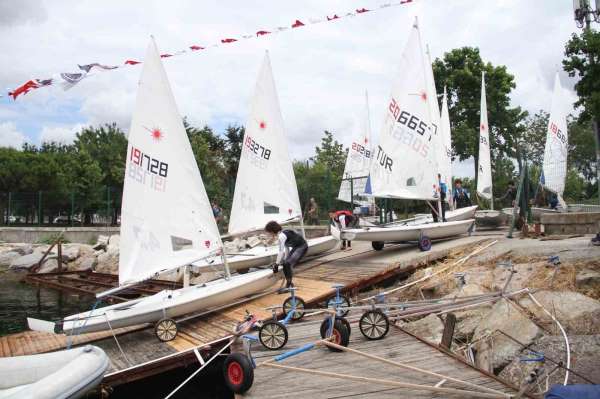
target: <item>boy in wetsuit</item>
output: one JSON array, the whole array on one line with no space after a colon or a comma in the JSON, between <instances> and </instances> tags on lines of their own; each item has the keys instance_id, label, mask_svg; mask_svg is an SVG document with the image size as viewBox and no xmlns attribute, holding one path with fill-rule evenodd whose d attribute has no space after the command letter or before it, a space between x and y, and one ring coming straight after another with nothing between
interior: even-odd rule
<instances>
[{"instance_id":1,"label":"boy in wetsuit","mask_svg":"<svg viewBox=\"0 0 600 399\"><path fill-rule=\"evenodd\" d=\"M352 228L357 226L358 222L358 216L354 215L351 211L347 210L339 210L341 211L329 210L329 216L332 222L341 230L348 228ZM351 240L342 240L341 252L347 250L345 249L351 250Z\"/></svg>"},{"instance_id":2,"label":"boy in wetsuit","mask_svg":"<svg viewBox=\"0 0 600 399\"><path fill-rule=\"evenodd\" d=\"M274 273L277 273L279 265L283 265L283 270L286 280L286 288L290 288L293 287L292 279L293 275L293 268L302 258L306 254L308 247L306 240L300 235L292 230L283 230L281 226L275 221L271 221L266 224L265 229L266 232L277 238L279 247L279 251L276 262L273 267Z\"/></svg>"}]
</instances>

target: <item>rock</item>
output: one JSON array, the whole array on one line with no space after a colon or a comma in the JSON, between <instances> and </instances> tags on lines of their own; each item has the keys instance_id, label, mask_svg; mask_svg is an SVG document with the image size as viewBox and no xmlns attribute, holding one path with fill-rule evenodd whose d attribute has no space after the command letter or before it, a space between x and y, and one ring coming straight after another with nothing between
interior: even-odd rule
<instances>
[{"instance_id":1,"label":"rock","mask_svg":"<svg viewBox=\"0 0 600 399\"><path fill-rule=\"evenodd\" d=\"M506 289L507 292L521 289L527 287L532 275L540 268L546 268L548 262L536 262L538 263L515 264L513 266L515 272L510 280L510 282ZM494 291L501 291L505 286L507 281L510 277L510 268L506 268L498 265L494 270L493 275L493 280L490 288Z\"/></svg>"},{"instance_id":2,"label":"rock","mask_svg":"<svg viewBox=\"0 0 600 399\"><path fill-rule=\"evenodd\" d=\"M33 246L30 244L24 244L26 245L21 245L16 247L11 251L13 251L21 255L27 255L33 253Z\"/></svg>"},{"instance_id":3,"label":"rock","mask_svg":"<svg viewBox=\"0 0 600 399\"><path fill-rule=\"evenodd\" d=\"M58 270L58 261L57 257L52 259L46 260L42 265L37 271L37 273L50 273L57 272ZM64 263L62 266L63 270L67 270L66 266Z\"/></svg>"},{"instance_id":4,"label":"rock","mask_svg":"<svg viewBox=\"0 0 600 399\"><path fill-rule=\"evenodd\" d=\"M120 235L111 235L108 241L108 245L110 245L118 247L120 244Z\"/></svg>"},{"instance_id":5,"label":"rock","mask_svg":"<svg viewBox=\"0 0 600 399\"><path fill-rule=\"evenodd\" d=\"M10 265L10 269L17 270L28 270L34 266L36 266L43 257L43 253L35 252L30 254L18 257L12 261Z\"/></svg>"},{"instance_id":6,"label":"rock","mask_svg":"<svg viewBox=\"0 0 600 399\"><path fill-rule=\"evenodd\" d=\"M492 304L490 303L466 310L452 312L455 314L457 321L455 328L454 334L456 338L464 340L468 339L490 310L492 308ZM471 283L466 285L459 291L457 291L445 296L444 298L460 298L470 296L485 294L481 287L475 284Z\"/></svg>"},{"instance_id":7,"label":"rock","mask_svg":"<svg viewBox=\"0 0 600 399\"><path fill-rule=\"evenodd\" d=\"M416 321L401 324L401 327L410 332L418 336L435 344L439 344L442 337L444 326L443 322L435 315L431 314L421 319Z\"/></svg>"},{"instance_id":8,"label":"rock","mask_svg":"<svg viewBox=\"0 0 600 399\"><path fill-rule=\"evenodd\" d=\"M576 292L568 291L559 292L547 291L539 291L534 294L535 298L545 309L554 314L565 330L571 334L591 334L600 333L600 302L596 300ZM524 307L539 319L546 322L550 325L555 326L550 316L549 316L527 296L519 302Z\"/></svg>"},{"instance_id":9,"label":"rock","mask_svg":"<svg viewBox=\"0 0 600 399\"><path fill-rule=\"evenodd\" d=\"M98 260L96 256L93 255L89 256L80 258L76 261L68 264L68 270L73 271L83 271L92 270L97 266Z\"/></svg>"},{"instance_id":10,"label":"rock","mask_svg":"<svg viewBox=\"0 0 600 399\"><path fill-rule=\"evenodd\" d=\"M17 252L13 251L8 251L0 254L0 266L9 266L12 262L14 260L17 258L21 257L22 255Z\"/></svg>"},{"instance_id":11,"label":"rock","mask_svg":"<svg viewBox=\"0 0 600 399\"><path fill-rule=\"evenodd\" d=\"M520 350L520 345L501 334L495 331L499 330L507 334L520 340L523 344L528 345L541 333L541 329L513 306L506 301L502 300L495 304L485 317L481 321L474 332L473 341L477 340L493 333L493 345L489 344L488 340L483 340L476 343L474 347L477 352L476 359L479 365L485 367L488 371L492 371L509 363ZM489 358L489 363L481 360Z\"/></svg>"},{"instance_id":12,"label":"rock","mask_svg":"<svg viewBox=\"0 0 600 399\"><path fill-rule=\"evenodd\" d=\"M112 235L114 236L110 236L110 239L107 246L106 247L106 252L112 256L118 258L119 254L120 240L120 236L118 235Z\"/></svg>"},{"instance_id":13,"label":"rock","mask_svg":"<svg viewBox=\"0 0 600 399\"><path fill-rule=\"evenodd\" d=\"M62 260L65 262L71 262L77 259L80 255L80 246L77 244L68 244L62 246Z\"/></svg>"},{"instance_id":14,"label":"rock","mask_svg":"<svg viewBox=\"0 0 600 399\"><path fill-rule=\"evenodd\" d=\"M97 241L97 242L93 247L93 249L98 250L106 248L109 242L109 236L101 235L99 235Z\"/></svg>"},{"instance_id":15,"label":"rock","mask_svg":"<svg viewBox=\"0 0 600 399\"><path fill-rule=\"evenodd\" d=\"M114 274L118 274L118 257L114 257L107 253L101 253L97 258L97 263L94 269L96 272Z\"/></svg>"},{"instance_id":16,"label":"rock","mask_svg":"<svg viewBox=\"0 0 600 399\"><path fill-rule=\"evenodd\" d=\"M589 269L584 269L577 273L576 278L576 284L577 288L584 288L589 287L600 284L600 272Z\"/></svg>"}]
</instances>

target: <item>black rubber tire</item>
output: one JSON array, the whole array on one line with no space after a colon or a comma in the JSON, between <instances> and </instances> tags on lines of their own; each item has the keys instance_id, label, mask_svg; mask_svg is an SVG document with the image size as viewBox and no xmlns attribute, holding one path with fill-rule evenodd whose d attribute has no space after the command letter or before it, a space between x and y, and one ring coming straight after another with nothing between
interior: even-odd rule
<instances>
[{"instance_id":1,"label":"black rubber tire","mask_svg":"<svg viewBox=\"0 0 600 399\"><path fill-rule=\"evenodd\" d=\"M276 350L280 349L285 346L288 340L288 333L287 329L281 322L274 320L270 320L263 323L258 333L261 344L267 349L272 350Z\"/></svg>"},{"instance_id":2,"label":"black rubber tire","mask_svg":"<svg viewBox=\"0 0 600 399\"><path fill-rule=\"evenodd\" d=\"M419 240L418 245L419 249L422 251L428 251L431 249L432 245L431 239L427 236L426 235L422 235Z\"/></svg>"},{"instance_id":3,"label":"black rubber tire","mask_svg":"<svg viewBox=\"0 0 600 399\"><path fill-rule=\"evenodd\" d=\"M346 319L336 317L333 328L333 334L336 338L332 341L339 345L347 347L349 343L350 334L350 330L348 328L349 324ZM323 339L327 338L327 332L329 325L329 318L325 318L321 324L320 329L320 334ZM328 349L334 352L341 352L341 350L334 348L328 346Z\"/></svg>"},{"instance_id":4,"label":"black rubber tire","mask_svg":"<svg viewBox=\"0 0 600 399\"><path fill-rule=\"evenodd\" d=\"M340 301L342 306L348 306L348 308L352 304L350 300L347 296L340 294ZM347 310L339 311L337 315L338 316L343 317L347 316L350 311L349 309L345 309ZM336 296L334 294L334 296L327 300L326 307L329 308L333 308L333 307L330 303L335 300Z\"/></svg>"},{"instance_id":5,"label":"black rubber tire","mask_svg":"<svg viewBox=\"0 0 600 399\"><path fill-rule=\"evenodd\" d=\"M240 274L244 274L248 273L250 269L249 268L246 268L242 269L237 269L237 273Z\"/></svg>"},{"instance_id":6,"label":"black rubber tire","mask_svg":"<svg viewBox=\"0 0 600 399\"><path fill-rule=\"evenodd\" d=\"M389 331L390 323L388 317L380 310L368 310L362 315L359 321L359 328L362 334L369 340L379 340L384 338Z\"/></svg>"},{"instance_id":7,"label":"black rubber tire","mask_svg":"<svg viewBox=\"0 0 600 399\"><path fill-rule=\"evenodd\" d=\"M372 244L372 248L375 250L379 251L383 249L385 244L383 241L373 241Z\"/></svg>"},{"instance_id":8,"label":"black rubber tire","mask_svg":"<svg viewBox=\"0 0 600 399\"><path fill-rule=\"evenodd\" d=\"M157 338L162 342L167 342L172 340L176 337L178 332L178 328L177 324L174 319L168 318L164 318L160 320L155 324L154 332Z\"/></svg>"},{"instance_id":9,"label":"black rubber tire","mask_svg":"<svg viewBox=\"0 0 600 399\"><path fill-rule=\"evenodd\" d=\"M223 374L226 386L233 392L237 394L241 394L246 392L252 387L254 378L254 369L248 357L241 353L231 353L226 358L223 365Z\"/></svg>"},{"instance_id":10,"label":"black rubber tire","mask_svg":"<svg viewBox=\"0 0 600 399\"><path fill-rule=\"evenodd\" d=\"M296 309L293 314L291 318L292 321L297 321L302 319L305 314L304 310L306 306L305 301L301 297L295 296L296 297L289 296L283 303L283 312L287 317L288 312L290 312L292 308L292 301L295 297L296 303Z\"/></svg>"}]
</instances>

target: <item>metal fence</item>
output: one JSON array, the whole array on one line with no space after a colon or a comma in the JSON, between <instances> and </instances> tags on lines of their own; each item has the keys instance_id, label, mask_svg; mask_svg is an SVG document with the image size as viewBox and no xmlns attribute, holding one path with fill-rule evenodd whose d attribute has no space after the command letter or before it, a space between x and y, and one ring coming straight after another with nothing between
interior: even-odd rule
<instances>
[{"instance_id":1,"label":"metal fence","mask_svg":"<svg viewBox=\"0 0 600 399\"><path fill-rule=\"evenodd\" d=\"M105 226L118 225L120 221L120 212L122 196L121 188L108 187L104 186L96 189L86 191L85 195L74 192L41 191L35 192L0 192L0 224L6 226L53 226L57 225L70 226Z\"/></svg>"}]
</instances>

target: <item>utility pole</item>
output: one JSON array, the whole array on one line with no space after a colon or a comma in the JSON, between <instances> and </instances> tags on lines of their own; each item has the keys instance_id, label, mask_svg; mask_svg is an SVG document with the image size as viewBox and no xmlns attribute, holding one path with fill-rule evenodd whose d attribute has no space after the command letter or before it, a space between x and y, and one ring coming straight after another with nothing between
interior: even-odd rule
<instances>
[{"instance_id":1,"label":"utility pole","mask_svg":"<svg viewBox=\"0 0 600 399\"><path fill-rule=\"evenodd\" d=\"M590 4L590 0L573 0L574 10L574 15L576 22L578 28L584 28L584 32L590 32L592 19L596 23L600 22L600 0L595 0L595 10L593 10ZM592 129L595 140L596 150L596 168L597 176L598 198L600 204L600 123L599 123L596 115L592 114ZM588 62L592 65L595 63L592 55L588 53Z\"/></svg>"}]
</instances>

